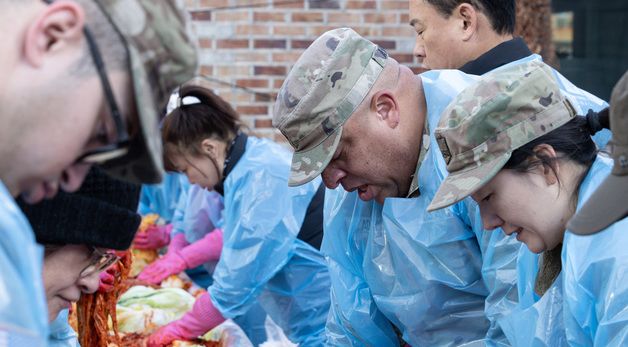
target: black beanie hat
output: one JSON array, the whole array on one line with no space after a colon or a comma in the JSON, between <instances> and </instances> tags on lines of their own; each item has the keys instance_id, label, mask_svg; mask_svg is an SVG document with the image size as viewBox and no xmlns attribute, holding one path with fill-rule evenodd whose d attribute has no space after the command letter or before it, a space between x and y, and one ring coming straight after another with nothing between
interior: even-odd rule
<instances>
[{"instance_id":1,"label":"black beanie hat","mask_svg":"<svg viewBox=\"0 0 628 347\"><path fill-rule=\"evenodd\" d=\"M99 169L94 167L90 171L80 189L74 193L59 192L53 199L43 201L34 205L30 205L19 199L18 203L22 209L32 226L38 243L58 245L71 244L81 244L96 247L119 250L124 250L129 248L141 221L141 217L136 212L139 200L140 186L112 178Z\"/></svg>"}]
</instances>

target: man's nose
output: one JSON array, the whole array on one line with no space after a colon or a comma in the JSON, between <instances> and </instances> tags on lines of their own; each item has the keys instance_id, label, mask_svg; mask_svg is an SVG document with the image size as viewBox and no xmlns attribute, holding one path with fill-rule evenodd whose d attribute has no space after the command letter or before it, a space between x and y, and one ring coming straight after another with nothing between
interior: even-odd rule
<instances>
[{"instance_id":1,"label":"man's nose","mask_svg":"<svg viewBox=\"0 0 628 347\"><path fill-rule=\"evenodd\" d=\"M337 188L343 178L347 176L346 172L340 169L334 167L330 165L322 172L322 176L323 182L327 188L332 189Z\"/></svg>"},{"instance_id":2,"label":"man's nose","mask_svg":"<svg viewBox=\"0 0 628 347\"><path fill-rule=\"evenodd\" d=\"M414 56L418 57L419 63L422 63L426 55L424 46L421 38L417 37L413 51Z\"/></svg>"},{"instance_id":3,"label":"man's nose","mask_svg":"<svg viewBox=\"0 0 628 347\"><path fill-rule=\"evenodd\" d=\"M67 192L73 192L79 189L91 167L91 165L87 164L75 164L63 171L59 184L61 189Z\"/></svg>"}]
</instances>

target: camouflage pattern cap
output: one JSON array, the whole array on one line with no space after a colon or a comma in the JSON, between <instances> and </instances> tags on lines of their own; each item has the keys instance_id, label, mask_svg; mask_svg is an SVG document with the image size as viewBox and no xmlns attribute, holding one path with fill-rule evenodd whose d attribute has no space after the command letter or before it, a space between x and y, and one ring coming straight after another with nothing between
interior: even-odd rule
<instances>
[{"instance_id":1,"label":"camouflage pattern cap","mask_svg":"<svg viewBox=\"0 0 628 347\"><path fill-rule=\"evenodd\" d=\"M435 131L435 137L445 160L449 174L439 188L427 210L431 211L449 206L474 193L493 178L509 160L513 151L563 125L576 116L575 110L570 103L562 94L549 66L541 62L534 61L506 67L484 75L481 80L461 92L444 111L438 127Z\"/></svg>"},{"instance_id":2,"label":"camouflage pattern cap","mask_svg":"<svg viewBox=\"0 0 628 347\"><path fill-rule=\"evenodd\" d=\"M585 235L592 234L600 231L616 221L625 217L628 213L628 72L626 72L613 89L610 102L610 125L613 135L610 145L614 162L612 172L596 190L572 219L568 222L568 229L576 234Z\"/></svg>"},{"instance_id":3,"label":"camouflage pattern cap","mask_svg":"<svg viewBox=\"0 0 628 347\"><path fill-rule=\"evenodd\" d=\"M132 135L129 152L124 156L104 163L102 167L115 177L138 183L159 183L163 175L162 149L159 128L159 119L173 89L193 76L197 69L197 59L196 40L190 33L187 18L182 1L172 0L155 1L151 0L95 0L101 9L109 18L120 35L127 49L139 124L137 134Z\"/></svg>"},{"instance_id":4,"label":"camouflage pattern cap","mask_svg":"<svg viewBox=\"0 0 628 347\"><path fill-rule=\"evenodd\" d=\"M365 39L348 27L328 31L317 38L301 56L285 80L278 94L274 109L273 125L281 131L295 150L292 160L291 175L289 181L289 186L297 186L307 183L319 175L330 162L337 147L342 133L342 126L361 103L371 89L384 67L388 58L387 53L375 44Z\"/></svg>"}]
</instances>

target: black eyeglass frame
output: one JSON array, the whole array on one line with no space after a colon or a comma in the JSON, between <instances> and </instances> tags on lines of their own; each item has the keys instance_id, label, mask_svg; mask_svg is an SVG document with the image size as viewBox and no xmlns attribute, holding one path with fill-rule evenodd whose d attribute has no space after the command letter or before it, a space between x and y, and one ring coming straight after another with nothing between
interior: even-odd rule
<instances>
[{"instance_id":1,"label":"black eyeglass frame","mask_svg":"<svg viewBox=\"0 0 628 347\"><path fill-rule=\"evenodd\" d=\"M111 252L104 252L92 246L88 246L91 252L90 264L83 268L79 274L79 278L83 278L91 276L95 273L99 273L105 270L117 262L121 258L115 254Z\"/></svg>"},{"instance_id":2,"label":"black eyeglass frame","mask_svg":"<svg viewBox=\"0 0 628 347\"><path fill-rule=\"evenodd\" d=\"M108 145L102 146L86 152L79 157L76 161L77 163L92 164L101 164L109 160L125 155L129 150L129 146L130 142L128 133L110 83L102 56L90 30L85 26L83 31L95 66L101 82L102 87L109 107L109 110L116 126L116 142Z\"/></svg>"}]
</instances>

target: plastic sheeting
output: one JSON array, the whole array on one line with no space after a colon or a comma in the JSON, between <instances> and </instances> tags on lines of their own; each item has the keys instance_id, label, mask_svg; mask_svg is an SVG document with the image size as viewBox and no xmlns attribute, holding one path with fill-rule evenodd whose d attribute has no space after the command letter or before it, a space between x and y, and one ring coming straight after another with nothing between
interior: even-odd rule
<instances>
[{"instance_id":1,"label":"plastic sheeting","mask_svg":"<svg viewBox=\"0 0 628 347\"><path fill-rule=\"evenodd\" d=\"M9 346L46 346L48 338L48 316L42 277L43 247L37 244L32 230L25 217L4 185L0 182L0 231L2 235L0 239L0 341Z\"/></svg>"},{"instance_id":2,"label":"plastic sheeting","mask_svg":"<svg viewBox=\"0 0 628 347\"><path fill-rule=\"evenodd\" d=\"M329 277L323 257L319 252L297 238L308 205L320 184L320 178L301 187L289 188L287 184L291 162L291 153L279 145L268 140L249 137L245 153L225 180L223 243L221 258L214 272L214 283L209 289L213 303L225 318L233 318L244 314L257 301L293 342L305 347L322 345L325 323L329 307Z\"/></svg>"},{"instance_id":3,"label":"plastic sheeting","mask_svg":"<svg viewBox=\"0 0 628 347\"><path fill-rule=\"evenodd\" d=\"M156 213L167 222L172 222L180 194L187 191L190 185L185 175L170 172L165 175L162 183L142 186L138 211L139 214L144 215L151 213Z\"/></svg>"},{"instance_id":4,"label":"plastic sheeting","mask_svg":"<svg viewBox=\"0 0 628 347\"><path fill-rule=\"evenodd\" d=\"M78 340L78 336L74 330L70 327L68 320L68 315L69 313L67 309L60 312L55 320L50 325L49 347L80 347Z\"/></svg>"}]
</instances>

